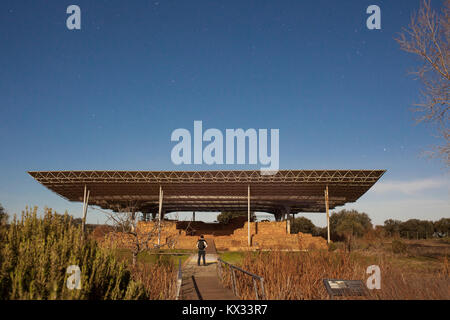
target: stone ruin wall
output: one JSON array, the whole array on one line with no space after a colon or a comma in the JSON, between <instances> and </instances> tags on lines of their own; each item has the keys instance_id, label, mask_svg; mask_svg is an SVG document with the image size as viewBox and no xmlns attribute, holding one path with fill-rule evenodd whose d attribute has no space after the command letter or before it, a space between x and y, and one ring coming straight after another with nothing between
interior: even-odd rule
<instances>
[{"instance_id":1,"label":"stone ruin wall","mask_svg":"<svg viewBox=\"0 0 450 320\"><path fill-rule=\"evenodd\" d=\"M276 222L250 222L252 247L248 248L248 223L245 217L234 219L226 225L199 222L171 221L164 221L162 224L161 239L161 244L164 244L163 248L186 249L195 249L198 238L203 234L207 240L213 239L217 250L222 251L238 251L263 249L293 250L326 249L327 245L326 240L321 237L314 237L310 234L299 233L297 234L288 234L288 221ZM131 236L119 233L111 234L106 235L102 242L106 244L129 248L133 246ZM146 233L154 228L154 222L139 222L138 228L138 232ZM150 240L150 243L157 243L157 235Z\"/></svg>"}]
</instances>

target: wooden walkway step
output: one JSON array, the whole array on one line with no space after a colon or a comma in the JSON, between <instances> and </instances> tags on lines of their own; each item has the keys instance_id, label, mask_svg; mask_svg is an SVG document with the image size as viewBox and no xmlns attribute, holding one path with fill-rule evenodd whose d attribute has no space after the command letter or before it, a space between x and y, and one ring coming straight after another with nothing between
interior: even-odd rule
<instances>
[{"instance_id":1,"label":"wooden walkway step","mask_svg":"<svg viewBox=\"0 0 450 320\"><path fill-rule=\"evenodd\" d=\"M198 255L192 255L187 262L186 262L182 271L183 279L181 289L181 298L184 300L238 300L231 290L223 287L218 277L217 270L217 259L218 257L213 239L207 239L208 247L206 251L206 266L200 265L199 267L197 264Z\"/></svg>"},{"instance_id":2,"label":"wooden walkway step","mask_svg":"<svg viewBox=\"0 0 450 320\"><path fill-rule=\"evenodd\" d=\"M206 249L206 253L209 254L217 254L215 243L213 239L211 238L205 238L206 242L207 240L208 247Z\"/></svg>"}]
</instances>

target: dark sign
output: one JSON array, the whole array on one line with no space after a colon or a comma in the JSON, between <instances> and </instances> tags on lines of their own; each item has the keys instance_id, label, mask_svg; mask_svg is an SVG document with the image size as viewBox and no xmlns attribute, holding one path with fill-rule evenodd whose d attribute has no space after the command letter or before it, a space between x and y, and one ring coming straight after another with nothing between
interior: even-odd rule
<instances>
[{"instance_id":1,"label":"dark sign","mask_svg":"<svg viewBox=\"0 0 450 320\"><path fill-rule=\"evenodd\" d=\"M329 279L323 279L324 284L327 291L332 298L336 296L363 296L368 295L363 281L359 280L351 280Z\"/></svg>"}]
</instances>

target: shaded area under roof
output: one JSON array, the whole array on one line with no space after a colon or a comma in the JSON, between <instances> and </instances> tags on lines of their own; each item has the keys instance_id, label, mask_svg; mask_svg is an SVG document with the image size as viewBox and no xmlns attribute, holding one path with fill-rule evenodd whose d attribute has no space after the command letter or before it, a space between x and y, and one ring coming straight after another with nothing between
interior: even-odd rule
<instances>
[{"instance_id":1,"label":"shaded area under roof","mask_svg":"<svg viewBox=\"0 0 450 320\"><path fill-rule=\"evenodd\" d=\"M30 172L28 173L40 183L67 200L83 202L84 186L90 190L89 204L116 211L131 207L143 213L158 213L159 191L160 185L164 191L163 202L164 212L200 211L247 211L247 187L251 187L251 210L276 214L289 208L291 213L304 212L325 212L324 191L328 185L330 209L355 201L368 191L380 178L386 170L283 170L274 175L261 175L259 171L48 171Z\"/></svg>"}]
</instances>

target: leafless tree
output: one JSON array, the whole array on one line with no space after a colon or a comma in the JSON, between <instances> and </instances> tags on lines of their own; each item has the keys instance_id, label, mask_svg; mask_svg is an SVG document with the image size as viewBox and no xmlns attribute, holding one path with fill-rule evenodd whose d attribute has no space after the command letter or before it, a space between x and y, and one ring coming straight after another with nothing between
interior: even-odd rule
<instances>
[{"instance_id":1,"label":"leafless tree","mask_svg":"<svg viewBox=\"0 0 450 320\"><path fill-rule=\"evenodd\" d=\"M115 229L114 235L122 234L127 235L132 239L132 265L136 266L138 254L143 251L159 249L166 247L172 249L176 247L179 235L170 236L160 240L159 236L167 226L167 222L161 219L161 223L155 223L147 224L147 228L138 228L139 221L138 214L136 211L136 203L131 202L125 207L117 207L115 211L108 212L104 211L108 218L108 222L111 221Z\"/></svg>"},{"instance_id":2,"label":"leafless tree","mask_svg":"<svg viewBox=\"0 0 450 320\"><path fill-rule=\"evenodd\" d=\"M450 24L450 0L445 0L442 10L439 12L435 11L431 6L430 0L424 0L418 12L411 17L411 21L408 28L404 28L402 33L395 39L399 44L402 50L417 55L423 63L413 73L423 83L423 88L421 89L422 101L416 104L414 111L418 113L417 122L427 122L431 123L437 127L438 137L444 140L443 144L436 147L437 150L426 152L432 155L436 155L442 157L448 165L450 161L449 155L450 151L450 131L448 127L449 117L448 113L449 107L449 83L450 79L449 70L449 52Z\"/></svg>"}]
</instances>

